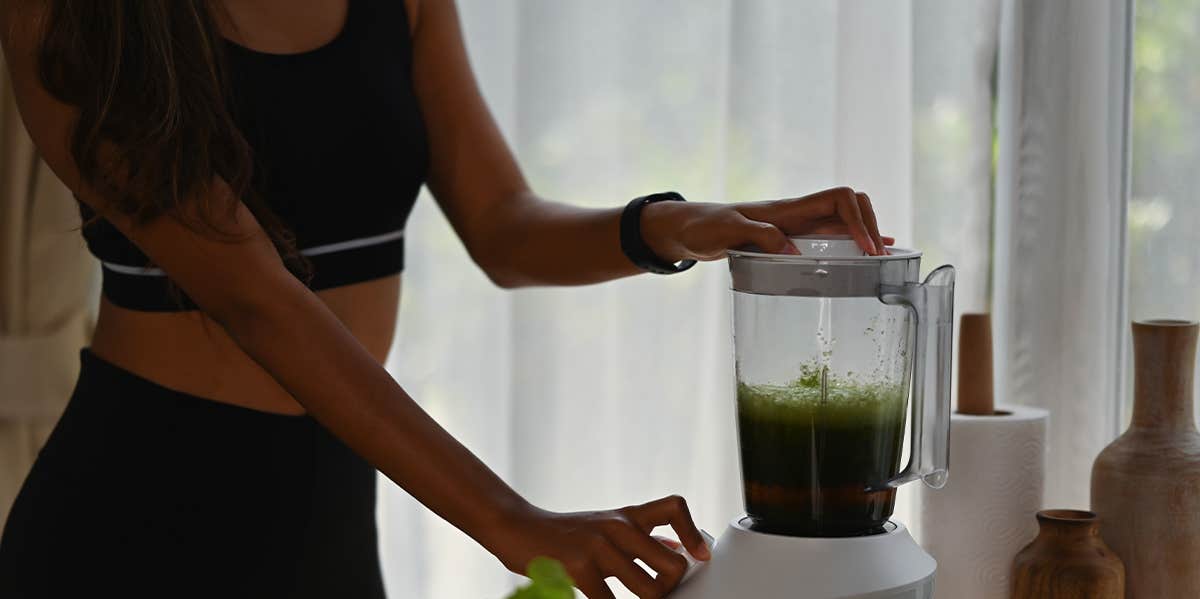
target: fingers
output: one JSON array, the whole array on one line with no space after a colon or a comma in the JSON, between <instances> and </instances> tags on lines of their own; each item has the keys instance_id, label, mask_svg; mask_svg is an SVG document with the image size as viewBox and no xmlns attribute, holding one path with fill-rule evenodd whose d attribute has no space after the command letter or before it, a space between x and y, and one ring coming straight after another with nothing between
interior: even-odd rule
<instances>
[{"instance_id":1,"label":"fingers","mask_svg":"<svg viewBox=\"0 0 1200 599\"><path fill-rule=\"evenodd\" d=\"M816 224L834 218L845 225L846 231L868 255L878 255L883 250L877 246L866 225L856 192L848 187L837 187L799 198L736 205L737 210L749 219L769 223L790 234L810 233Z\"/></svg>"},{"instance_id":2,"label":"fingers","mask_svg":"<svg viewBox=\"0 0 1200 599\"><path fill-rule=\"evenodd\" d=\"M591 568L587 573L576 576L575 584L579 590L583 592L588 599L616 599L608 586L604 581L604 576L596 568Z\"/></svg>"},{"instance_id":3,"label":"fingers","mask_svg":"<svg viewBox=\"0 0 1200 599\"><path fill-rule=\"evenodd\" d=\"M647 535L658 525L670 525L690 554L697 559L706 560L710 559L710 552L699 530L692 519L685 500L681 496L674 495L631 508L626 508L625 512Z\"/></svg>"},{"instance_id":4,"label":"fingers","mask_svg":"<svg viewBox=\"0 0 1200 599\"><path fill-rule=\"evenodd\" d=\"M791 233L799 235L828 234L826 235L847 235L849 231L847 225L836 216L834 217L808 222L804 227L791 230ZM897 240L893 237L882 235L880 237L885 247L894 245Z\"/></svg>"},{"instance_id":5,"label":"fingers","mask_svg":"<svg viewBox=\"0 0 1200 599\"><path fill-rule=\"evenodd\" d=\"M867 194L860 192L856 192L855 194L861 216L869 234L879 254L886 253L885 243L879 232L876 217L871 203Z\"/></svg>"},{"instance_id":6,"label":"fingers","mask_svg":"<svg viewBox=\"0 0 1200 599\"><path fill-rule=\"evenodd\" d=\"M736 204L735 207L749 218L771 223L790 233L816 221L840 216L838 209L840 201L853 197L855 191L847 187L838 187L796 198L771 201Z\"/></svg>"},{"instance_id":7,"label":"fingers","mask_svg":"<svg viewBox=\"0 0 1200 599\"><path fill-rule=\"evenodd\" d=\"M628 589L642 599L657 599L663 595L664 591L650 575L633 561L634 556L626 554L610 541L601 537L596 541L597 545L593 550L594 558L602 573L606 575L615 577Z\"/></svg>"},{"instance_id":8,"label":"fingers","mask_svg":"<svg viewBox=\"0 0 1200 599\"><path fill-rule=\"evenodd\" d=\"M622 526L622 530L614 530L610 538L615 545L627 554L641 559L657 574L656 580L661 591L666 592L674 588L680 581L687 570L687 560L681 555L672 550L659 541L638 530Z\"/></svg>"},{"instance_id":9,"label":"fingers","mask_svg":"<svg viewBox=\"0 0 1200 599\"><path fill-rule=\"evenodd\" d=\"M737 247L751 244L766 252L786 254L798 254L799 252L784 232L771 223L758 221L747 218L739 212L731 211L732 216L736 225L730 230L731 238L726 241L725 247Z\"/></svg>"},{"instance_id":10,"label":"fingers","mask_svg":"<svg viewBox=\"0 0 1200 599\"><path fill-rule=\"evenodd\" d=\"M839 193L836 198L836 212L846 224L850 234L859 246L869 255L878 255L879 252L864 223L857 196L854 191L844 187L845 193Z\"/></svg>"}]
</instances>

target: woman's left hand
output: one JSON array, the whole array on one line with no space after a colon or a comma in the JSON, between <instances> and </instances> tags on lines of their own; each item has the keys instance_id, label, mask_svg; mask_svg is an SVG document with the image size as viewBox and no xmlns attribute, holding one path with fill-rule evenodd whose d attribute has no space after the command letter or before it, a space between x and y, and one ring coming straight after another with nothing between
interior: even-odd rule
<instances>
[{"instance_id":1,"label":"woman's left hand","mask_svg":"<svg viewBox=\"0 0 1200 599\"><path fill-rule=\"evenodd\" d=\"M543 556L558 560L578 587L590 599L614 599L605 579L614 578L641 599L662 598L673 590L688 571L687 559L650 535L657 526L668 525L672 527L689 553L699 560L707 560L712 556L704 537L694 522L685 501L680 496L669 496L646 504L595 512L555 513L530 506L513 512L477 539L513 572L524 573L533 558ZM639 560L653 570L653 576L634 561Z\"/></svg>"},{"instance_id":2,"label":"woman's left hand","mask_svg":"<svg viewBox=\"0 0 1200 599\"><path fill-rule=\"evenodd\" d=\"M798 198L734 204L656 202L643 208L641 228L645 242L658 257L670 262L687 259L702 260L715 260L725 257L727 250L753 245L767 252L793 254L798 253L787 237L791 235L818 234L850 234L867 255L881 255L887 253L886 246L895 243L893 238L881 236L870 200L867 195L846 187L838 187Z\"/></svg>"}]
</instances>

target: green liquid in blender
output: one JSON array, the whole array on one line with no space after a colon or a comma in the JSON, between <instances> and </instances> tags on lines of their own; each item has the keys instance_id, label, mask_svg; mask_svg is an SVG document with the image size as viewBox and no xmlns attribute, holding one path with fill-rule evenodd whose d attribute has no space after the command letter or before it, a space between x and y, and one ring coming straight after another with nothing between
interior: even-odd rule
<instances>
[{"instance_id":1,"label":"green liquid in blender","mask_svg":"<svg viewBox=\"0 0 1200 599\"><path fill-rule=\"evenodd\" d=\"M797 536L851 536L879 532L894 510L895 491L884 484L898 473L902 449L907 394L905 385L862 384L822 375L821 369L805 367L801 377L785 385L738 385L739 436L747 512L754 530Z\"/></svg>"}]
</instances>

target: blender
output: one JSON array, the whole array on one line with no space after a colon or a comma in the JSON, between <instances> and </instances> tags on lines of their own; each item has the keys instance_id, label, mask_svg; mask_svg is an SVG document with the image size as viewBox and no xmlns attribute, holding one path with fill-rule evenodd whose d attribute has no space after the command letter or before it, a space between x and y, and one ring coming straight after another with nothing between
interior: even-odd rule
<instances>
[{"instance_id":1,"label":"blender","mask_svg":"<svg viewBox=\"0 0 1200 599\"><path fill-rule=\"evenodd\" d=\"M848 236L792 237L800 255L769 254L751 250L729 251L733 296L737 419L746 514L735 518L713 548L711 561L688 578L671 597L679 599L710 599L751 596L757 599L812 598L926 599L931 597L936 562L917 545L903 524L892 519L897 487L916 480L936 489L944 485L948 474L949 399L954 271L949 264L936 269L920 282L920 252L889 247L890 255L866 256Z\"/></svg>"}]
</instances>

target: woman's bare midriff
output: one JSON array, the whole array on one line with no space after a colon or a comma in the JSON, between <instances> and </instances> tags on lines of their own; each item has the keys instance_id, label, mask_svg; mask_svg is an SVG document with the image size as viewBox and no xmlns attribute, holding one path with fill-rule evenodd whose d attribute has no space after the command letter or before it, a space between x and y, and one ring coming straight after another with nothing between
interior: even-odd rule
<instances>
[{"instance_id":1,"label":"woman's bare midriff","mask_svg":"<svg viewBox=\"0 0 1200 599\"><path fill-rule=\"evenodd\" d=\"M234 342L221 326L198 311L180 312L143 312L118 307L102 298L91 350L99 357L133 373L168 388L209 399L262 411L285 414L303 414L305 409ZM391 346L400 294L400 275L320 291L316 293L367 350L382 364Z\"/></svg>"}]
</instances>

